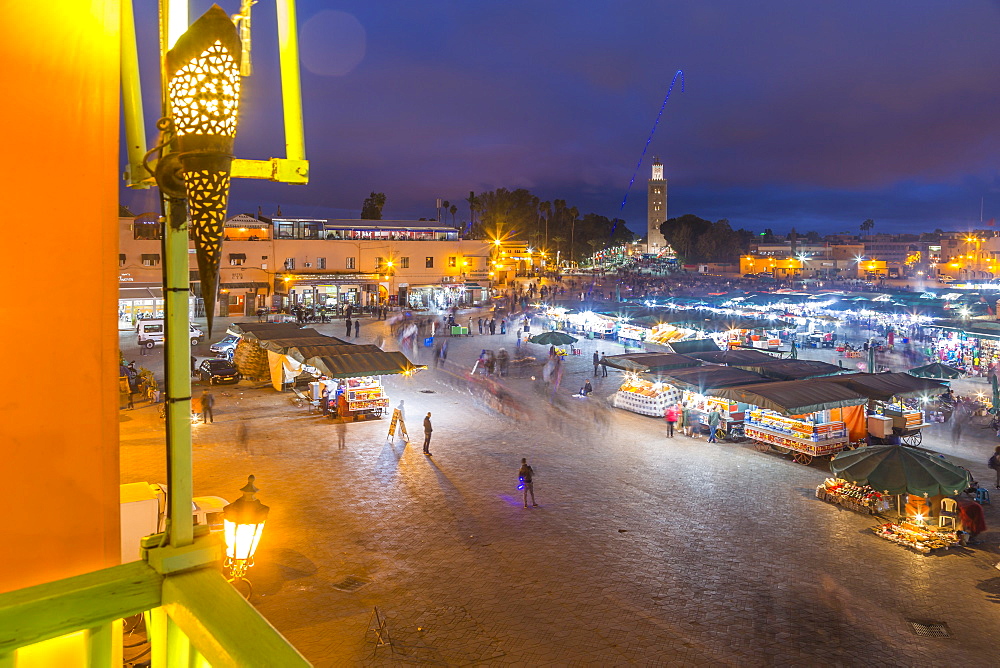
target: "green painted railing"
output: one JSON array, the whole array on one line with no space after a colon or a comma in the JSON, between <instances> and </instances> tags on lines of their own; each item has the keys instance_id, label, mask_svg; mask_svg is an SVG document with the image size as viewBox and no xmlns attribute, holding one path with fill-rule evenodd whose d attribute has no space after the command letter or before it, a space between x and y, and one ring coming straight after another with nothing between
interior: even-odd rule
<instances>
[{"instance_id":1,"label":"green painted railing","mask_svg":"<svg viewBox=\"0 0 1000 668\"><path fill-rule=\"evenodd\" d=\"M215 536L196 536L190 550L179 551L170 547L147 549L147 559L0 595L0 668L16 668L19 648L81 631L86 631L86 656L80 661L81 665L120 668L113 659L118 653L113 644L122 640L111 629L114 621L143 612L149 612L148 635L152 650L152 665L172 668L280 666L291 667L311 665L220 574L217 563L196 563L219 550Z\"/></svg>"}]
</instances>

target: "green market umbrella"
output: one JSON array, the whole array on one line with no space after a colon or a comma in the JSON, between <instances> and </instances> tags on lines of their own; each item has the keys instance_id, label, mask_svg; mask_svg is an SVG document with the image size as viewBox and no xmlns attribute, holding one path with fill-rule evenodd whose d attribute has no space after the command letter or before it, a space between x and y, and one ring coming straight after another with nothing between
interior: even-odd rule
<instances>
[{"instance_id":1,"label":"green market umbrella","mask_svg":"<svg viewBox=\"0 0 1000 668\"><path fill-rule=\"evenodd\" d=\"M565 333L556 331L551 331L535 335L528 339L529 342L544 345L565 345L575 343L578 339Z\"/></svg>"},{"instance_id":2,"label":"green market umbrella","mask_svg":"<svg viewBox=\"0 0 1000 668\"><path fill-rule=\"evenodd\" d=\"M954 495L968 488L970 484L969 472L932 453L898 445L879 446L869 446L839 453L831 462L831 469L834 475L856 483L870 485L873 489L891 494L912 494L921 496Z\"/></svg>"},{"instance_id":3,"label":"green market umbrella","mask_svg":"<svg viewBox=\"0 0 1000 668\"><path fill-rule=\"evenodd\" d=\"M927 365L911 369L907 372L911 375L919 377L943 379L952 379L960 377L963 373L961 370L938 362L935 362Z\"/></svg>"}]
</instances>

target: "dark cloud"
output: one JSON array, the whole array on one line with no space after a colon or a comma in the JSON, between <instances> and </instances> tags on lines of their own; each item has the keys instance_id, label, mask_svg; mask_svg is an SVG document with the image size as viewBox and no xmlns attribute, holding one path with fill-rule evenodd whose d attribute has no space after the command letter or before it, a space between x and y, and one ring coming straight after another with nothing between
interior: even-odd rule
<instances>
[{"instance_id":1,"label":"dark cloud","mask_svg":"<svg viewBox=\"0 0 1000 668\"><path fill-rule=\"evenodd\" d=\"M675 70L686 71L686 91L674 90L623 214L634 230L644 229L645 187L652 155L662 156L670 182L669 212L730 219L735 226L842 230L872 216L884 230L964 226L978 221L980 198L984 198L986 218L1000 217L1000 135L994 114L1000 104L997 2L806 3L789 0L760 3L702 0L665 3L549 2L343 2L301 0L304 103L312 182L307 187L239 183L233 190L234 209L255 211L258 203L309 216L357 215L368 191L387 193L386 215L404 217L432 216L436 196L460 202L472 190L526 187L544 199L563 198L583 211L615 216ZM263 2L254 8L256 75L248 81L237 151L243 157L270 157L283 151L273 17Z\"/></svg>"}]
</instances>

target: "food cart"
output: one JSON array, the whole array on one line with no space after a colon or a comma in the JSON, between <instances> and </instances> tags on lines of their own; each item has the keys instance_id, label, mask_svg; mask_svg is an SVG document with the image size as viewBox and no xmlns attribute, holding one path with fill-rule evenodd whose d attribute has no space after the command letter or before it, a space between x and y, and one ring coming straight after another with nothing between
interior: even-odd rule
<instances>
[{"instance_id":1,"label":"food cart","mask_svg":"<svg viewBox=\"0 0 1000 668\"><path fill-rule=\"evenodd\" d=\"M419 369L427 367L414 365L402 353L377 350L353 353L315 355L303 360L305 366L326 377L337 381L337 387L331 400L331 406L338 416L355 420L361 417L381 418L388 410L389 400L379 376L397 374L409 376ZM301 357L305 355L294 348L289 355Z\"/></svg>"},{"instance_id":2,"label":"food cart","mask_svg":"<svg viewBox=\"0 0 1000 668\"><path fill-rule=\"evenodd\" d=\"M350 418L355 421L361 416L381 418L389 406L389 400L378 377L370 376L343 379L338 388L336 396L337 415L344 418Z\"/></svg>"},{"instance_id":3,"label":"food cart","mask_svg":"<svg viewBox=\"0 0 1000 668\"><path fill-rule=\"evenodd\" d=\"M851 442L865 435L864 406L868 399L848 388L825 379L815 379L783 381L719 389L713 393L730 400L748 404L753 407L745 412L744 433L761 452L773 450L791 455L796 462L807 465L817 457L831 457L850 446Z\"/></svg>"},{"instance_id":4,"label":"food cart","mask_svg":"<svg viewBox=\"0 0 1000 668\"><path fill-rule=\"evenodd\" d=\"M744 432L747 438L753 441L756 448L761 451L775 450L783 454L790 454L797 463L809 465L815 457L832 456L846 448L850 442L845 425L842 421L830 420L824 410L806 416L794 417L784 416L775 411L763 409L749 410L744 425Z\"/></svg>"},{"instance_id":5,"label":"food cart","mask_svg":"<svg viewBox=\"0 0 1000 668\"><path fill-rule=\"evenodd\" d=\"M916 377L906 373L857 373L830 377L827 381L838 383L870 398L868 409L868 429L870 434L880 441L888 440L895 435L902 444L917 447L922 443L922 429L930 425L924 419L925 413L920 407L926 400L941 393L948 386L942 382L926 378Z\"/></svg>"}]
</instances>

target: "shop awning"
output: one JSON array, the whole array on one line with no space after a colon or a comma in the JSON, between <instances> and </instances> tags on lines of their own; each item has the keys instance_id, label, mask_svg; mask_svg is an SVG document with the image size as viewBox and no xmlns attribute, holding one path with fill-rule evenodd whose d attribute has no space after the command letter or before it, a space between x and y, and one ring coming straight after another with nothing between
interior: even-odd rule
<instances>
[{"instance_id":1,"label":"shop awning","mask_svg":"<svg viewBox=\"0 0 1000 668\"><path fill-rule=\"evenodd\" d=\"M840 384L810 380L793 380L789 381L715 389L711 395L772 410L788 415L798 415L837 408L866 404L869 399Z\"/></svg>"},{"instance_id":2,"label":"shop awning","mask_svg":"<svg viewBox=\"0 0 1000 668\"><path fill-rule=\"evenodd\" d=\"M333 356L347 354L357 354L364 353L381 352L380 348L373 344L362 344L356 345L352 344L338 345L312 345L308 344L300 345L296 345L292 345L284 349L289 356L301 362L304 362L312 357L323 356Z\"/></svg>"},{"instance_id":3,"label":"shop awning","mask_svg":"<svg viewBox=\"0 0 1000 668\"><path fill-rule=\"evenodd\" d=\"M270 289L271 285L267 282L237 282L233 283L220 283L220 289L227 289L231 290L238 289Z\"/></svg>"},{"instance_id":4,"label":"shop awning","mask_svg":"<svg viewBox=\"0 0 1000 668\"><path fill-rule=\"evenodd\" d=\"M480 284L473 282L466 282L463 286L467 289L483 289L483 288Z\"/></svg>"},{"instance_id":5,"label":"shop awning","mask_svg":"<svg viewBox=\"0 0 1000 668\"><path fill-rule=\"evenodd\" d=\"M119 299L129 300L140 299L163 299L162 290L162 284L138 285L133 284L126 286L119 287Z\"/></svg>"},{"instance_id":6,"label":"shop awning","mask_svg":"<svg viewBox=\"0 0 1000 668\"><path fill-rule=\"evenodd\" d=\"M796 380L810 378L828 377L837 374L847 373L847 370L836 365L814 360L774 360L765 364L757 365L734 364L733 366L754 372L778 381Z\"/></svg>"},{"instance_id":7,"label":"shop awning","mask_svg":"<svg viewBox=\"0 0 1000 668\"><path fill-rule=\"evenodd\" d=\"M652 372L698 366L702 363L691 357L674 353L634 353L618 355L607 356L602 359L600 363L608 367L627 371L642 372Z\"/></svg>"},{"instance_id":8,"label":"shop awning","mask_svg":"<svg viewBox=\"0 0 1000 668\"><path fill-rule=\"evenodd\" d=\"M262 336L269 334L274 334L275 338L279 338L277 334L286 335L286 338L295 338L302 330L300 325L292 322L284 323L277 323L237 322L229 325L228 331L237 336L241 336L247 334L259 334ZM320 334L314 330L308 330L314 332L318 335Z\"/></svg>"},{"instance_id":9,"label":"shop awning","mask_svg":"<svg viewBox=\"0 0 1000 668\"><path fill-rule=\"evenodd\" d=\"M680 388L706 394L715 389L743 385L765 383L770 380L759 374L732 367L709 365L663 371L657 373L657 379ZM718 392L711 392L714 396Z\"/></svg>"},{"instance_id":10,"label":"shop awning","mask_svg":"<svg viewBox=\"0 0 1000 668\"><path fill-rule=\"evenodd\" d=\"M288 354L292 348L324 348L338 349L335 351L340 353L340 349L347 349L374 348L378 350L377 346L358 346L342 342L338 339L326 336L310 336L298 338L267 338L258 340L260 347L281 354ZM316 352L309 356L318 355L323 353Z\"/></svg>"},{"instance_id":11,"label":"shop awning","mask_svg":"<svg viewBox=\"0 0 1000 668\"><path fill-rule=\"evenodd\" d=\"M305 360L305 364L316 368L323 374L333 378L349 378L363 376L374 376L398 374L409 374L419 369L425 369L426 366L416 365L409 361L402 352L394 352L378 351L328 356L315 356Z\"/></svg>"},{"instance_id":12,"label":"shop awning","mask_svg":"<svg viewBox=\"0 0 1000 668\"><path fill-rule=\"evenodd\" d=\"M667 344L674 353L687 354L699 352L716 351L720 350L718 345L710 338L698 339L674 342Z\"/></svg>"},{"instance_id":13,"label":"shop awning","mask_svg":"<svg viewBox=\"0 0 1000 668\"><path fill-rule=\"evenodd\" d=\"M692 357L710 363L734 366L741 365L760 365L780 362L780 358L762 351L747 349L734 349L730 350L716 350L704 352L695 352L685 353Z\"/></svg>"},{"instance_id":14,"label":"shop awning","mask_svg":"<svg viewBox=\"0 0 1000 668\"><path fill-rule=\"evenodd\" d=\"M908 397L937 394L941 393L947 388L947 384L936 380L915 377L905 373L880 373L876 374L862 373L855 373L821 379L823 384L837 383L872 399L887 401L894 397Z\"/></svg>"}]
</instances>

